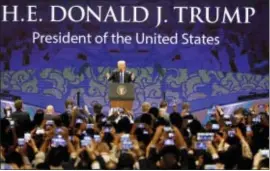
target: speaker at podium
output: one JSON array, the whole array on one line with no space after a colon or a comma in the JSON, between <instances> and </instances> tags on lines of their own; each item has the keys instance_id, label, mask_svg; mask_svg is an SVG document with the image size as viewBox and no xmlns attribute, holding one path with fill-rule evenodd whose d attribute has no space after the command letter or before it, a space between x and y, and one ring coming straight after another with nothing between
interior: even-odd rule
<instances>
[{"instance_id":1,"label":"speaker at podium","mask_svg":"<svg viewBox=\"0 0 270 171\"><path fill-rule=\"evenodd\" d=\"M134 95L134 85L131 83L110 83L109 86L109 97L111 108L115 108L117 107L121 108L125 108L126 110L131 111L133 106L133 102L135 98Z\"/></svg>"}]
</instances>

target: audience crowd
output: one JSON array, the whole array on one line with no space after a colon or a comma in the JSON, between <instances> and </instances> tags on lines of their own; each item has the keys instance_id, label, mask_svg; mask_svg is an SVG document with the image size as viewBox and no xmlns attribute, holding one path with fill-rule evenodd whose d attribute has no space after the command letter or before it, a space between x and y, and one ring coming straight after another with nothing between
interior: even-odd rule
<instances>
[{"instance_id":1,"label":"audience crowd","mask_svg":"<svg viewBox=\"0 0 270 171\"><path fill-rule=\"evenodd\" d=\"M44 110L37 110L32 120L28 112L24 111L22 99L14 102L15 112L11 106L7 106L3 109L4 113L1 119L1 132L0 155L1 169L194 169L269 169L269 114L268 105L255 105L249 109L240 108L232 113L225 113L220 106L215 106L213 111L209 113L211 119L204 125L192 115L189 103L184 103L179 111L175 105L171 114L167 113L168 103L162 100L159 107L153 107L148 101L142 104L142 113L135 118L131 112L121 108L111 108L108 114L104 114L100 104L94 104L93 113L89 112L87 107L82 108L75 106L73 101L69 100L65 102L65 112L59 115L55 114L54 106L50 105Z\"/></svg>"}]
</instances>

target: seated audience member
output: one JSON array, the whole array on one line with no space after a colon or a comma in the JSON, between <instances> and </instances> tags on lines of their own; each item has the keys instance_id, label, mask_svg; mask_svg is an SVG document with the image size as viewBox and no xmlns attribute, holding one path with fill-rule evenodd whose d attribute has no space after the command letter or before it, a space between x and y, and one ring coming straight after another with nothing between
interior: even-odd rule
<instances>
[{"instance_id":1,"label":"seated audience member","mask_svg":"<svg viewBox=\"0 0 270 171\"><path fill-rule=\"evenodd\" d=\"M28 112L23 111L23 101L21 100L16 100L14 104L16 111L11 114L11 117L15 124L16 132L17 137L24 137L24 133L29 132L31 128L31 121L30 116Z\"/></svg>"}]
</instances>

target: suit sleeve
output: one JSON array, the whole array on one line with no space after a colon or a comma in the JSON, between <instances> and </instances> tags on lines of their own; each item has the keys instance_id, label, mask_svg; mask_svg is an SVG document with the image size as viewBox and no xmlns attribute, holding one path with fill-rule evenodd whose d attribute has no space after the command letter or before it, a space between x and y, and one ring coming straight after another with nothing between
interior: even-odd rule
<instances>
[{"instance_id":1,"label":"suit sleeve","mask_svg":"<svg viewBox=\"0 0 270 171\"><path fill-rule=\"evenodd\" d=\"M135 76L133 80L132 79L132 74L134 73L130 72L129 75L129 82L130 82L134 83L136 78Z\"/></svg>"},{"instance_id":2,"label":"suit sleeve","mask_svg":"<svg viewBox=\"0 0 270 171\"><path fill-rule=\"evenodd\" d=\"M109 78L108 81L112 81L110 80L115 81L115 72L112 72L112 73Z\"/></svg>"}]
</instances>

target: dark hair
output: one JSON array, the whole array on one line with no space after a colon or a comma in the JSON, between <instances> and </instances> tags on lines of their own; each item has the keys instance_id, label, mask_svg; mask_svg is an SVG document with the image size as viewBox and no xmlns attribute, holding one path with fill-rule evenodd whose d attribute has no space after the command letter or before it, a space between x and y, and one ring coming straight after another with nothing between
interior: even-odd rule
<instances>
[{"instance_id":1,"label":"dark hair","mask_svg":"<svg viewBox=\"0 0 270 171\"><path fill-rule=\"evenodd\" d=\"M66 147L56 147L58 148L53 148L50 150L46 159L48 164L52 166L59 166L63 163L61 162L68 161L69 159L69 155Z\"/></svg>"},{"instance_id":2,"label":"dark hair","mask_svg":"<svg viewBox=\"0 0 270 171\"><path fill-rule=\"evenodd\" d=\"M124 153L122 153L119 158L119 163L118 161L117 169L123 169L128 170L133 169L133 166L135 162L134 158L130 155L132 154Z\"/></svg>"},{"instance_id":3,"label":"dark hair","mask_svg":"<svg viewBox=\"0 0 270 171\"><path fill-rule=\"evenodd\" d=\"M142 114L140 120L141 123L146 123L144 124L151 125L152 123L152 118L151 114Z\"/></svg>"},{"instance_id":4,"label":"dark hair","mask_svg":"<svg viewBox=\"0 0 270 171\"><path fill-rule=\"evenodd\" d=\"M117 132L121 133L119 132L129 133L131 129L132 126L129 119L130 118L124 117L121 119L120 119L117 125Z\"/></svg>"},{"instance_id":5,"label":"dark hair","mask_svg":"<svg viewBox=\"0 0 270 171\"><path fill-rule=\"evenodd\" d=\"M7 118L2 118L1 121L1 132L5 131L6 128L10 126L9 120L5 119Z\"/></svg>"},{"instance_id":6,"label":"dark hair","mask_svg":"<svg viewBox=\"0 0 270 171\"><path fill-rule=\"evenodd\" d=\"M164 100L162 101L161 102L159 106L160 108L164 108L168 106L168 103Z\"/></svg>"},{"instance_id":7,"label":"dark hair","mask_svg":"<svg viewBox=\"0 0 270 171\"><path fill-rule=\"evenodd\" d=\"M73 105L72 106L74 105L74 101L72 100L66 100L65 102L65 106L67 109L69 105Z\"/></svg>"},{"instance_id":8,"label":"dark hair","mask_svg":"<svg viewBox=\"0 0 270 171\"><path fill-rule=\"evenodd\" d=\"M99 114L101 114L102 110L102 108L103 108L101 104L97 103L93 106L94 113Z\"/></svg>"},{"instance_id":9,"label":"dark hair","mask_svg":"<svg viewBox=\"0 0 270 171\"><path fill-rule=\"evenodd\" d=\"M182 125L182 116L181 118L180 113L176 112L174 112L170 114L170 120L171 124L175 126L180 130L180 129Z\"/></svg>"},{"instance_id":10,"label":"dark hair","mask_svg":"<svg viewBox=\"0 0 270 171\"><path fill-rule=\"evenodd\" d=\"M159 113L159 109L156 107L151 107L149 111L149 113L153 114L155 117L156 119L158 117Z\"/></svg>"},{"instance_id":11,"label":"dark hair","mask_svg":"<svg viewBox=\"0 0 270 171\"><path fill-rule=\"evenodd\" d=\"M37 126L41 125L44 118L44 111L42 109L38 109L35 114L33 120L34 125Z\"/></svg>"},{"instance_id":12,"label":"dark hair","mask_svg":"<svg viewBox=\"0 0 270 171\"><path fill-rule=\"evenodd\" d=\"M9 163L14 163L18 165L18 167L22 167L23 165L23 161L22 157L18 152L14 151L10 153L9 153L6 158L6 162Z\"/></svg>"}]
</instances>

